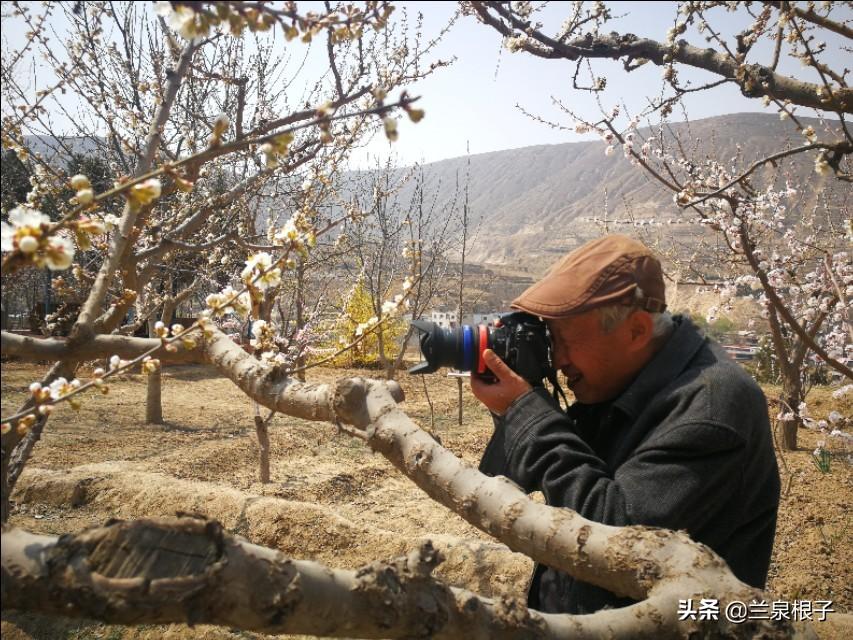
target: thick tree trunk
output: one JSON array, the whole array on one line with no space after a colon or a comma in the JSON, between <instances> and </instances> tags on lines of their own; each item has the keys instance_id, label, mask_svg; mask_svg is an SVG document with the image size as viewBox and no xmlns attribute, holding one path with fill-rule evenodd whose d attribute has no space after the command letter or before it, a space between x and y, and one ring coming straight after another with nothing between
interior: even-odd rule
<instances>
[{"instance_id":1,"label":"thick tree trunk","mask_svg":"<svg viewBox=\"0 0 853 640\"><path fill-rule=\"evenodd\" d=\"M162 393L162 378L159 366L155 371L148 374L146 382L146 399L145 420L146 424L163 424ZM155 320L151 317L148 321L148 334L150 338L156 338L155 325Z\"/></svg>"},{"instance_id":2,"label":"thick tree trunk","mask_svg":"<svg viewBox=\"0 0 853 640\"><path fill-rule=\"evenodd\" d=\"M463 423L463 382L461 377L457 378L458 402L458 424L460 427Z\"/></svg>"},{"instance_id":3,"label":"thick tree trunk","mask_svg":"<svg viewBox=\"0 0 853 640\"><path fill-rule=\"evenodd\" d=\"M386 357L385 356L385 348L383 331L379 330L376 334L377 340L377 360L383 371L386 379L390 380L393 379L393 375L392 370Z\"/></svg>"}]
</instances>

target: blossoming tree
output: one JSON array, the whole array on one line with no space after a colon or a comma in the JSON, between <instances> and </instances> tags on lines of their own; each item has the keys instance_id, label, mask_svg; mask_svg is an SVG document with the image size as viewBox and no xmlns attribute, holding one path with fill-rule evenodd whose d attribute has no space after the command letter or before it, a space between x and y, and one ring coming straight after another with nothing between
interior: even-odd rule
<instances>
[{"instance_id":1,"label":"blossoming tree","mask_svg":"<svg viewBox=\"0 0 853 640\"><path fill-rule=\"evenodd\" d=\"M396 315L398 305L402 302L413 319L419 319L439 299L447 296L454 277L450 268L451 260L458 252L461 227L458 212L460 198L458 185L428 185L423 166L417 165L405 170L396 168L389 160L384 165L378 164L374 170L355 175L356 184L349 186L359 209L369 214L347 224L349 244L354 261L350 268L362 284L356 292L362 296L368 307L366 315L379 321L390 313ZM400 368L408 345L414 334L412 326L402 325L398 331L376 333L375 349L371 349L388 379L392 379ZM387 299L402 280L406 295ZM362 331L366 327L357 322L351 322L354 332ZM449 204L441 207L436 204L440 196Z\"/></svg>"},{"instance_id":2,"label":"blossoming tree","mask_svg":"<svg viewBox=\"0 0 853 640\"><path fill-rule=\"evenodd\" d=\"M853 138L848 121L853 109L853 91L847 85L847 71L833 52L848 51L853 33L839 3L746 3L680 2L672 29L659 40L609 30L617 15L604 3L574 3L563 25L550 29L531 2L464 2L464 9L501 34L508 50L567 63L574 68L573 89L597 95L600 113L591 116L562 107L578 133L597 132L605 142L608 156L618 150L672 194L682 218L716 234L714 257L723 273L721 309L727 307L734 296L752 291L763 308L783 384L780 414L784 447L794 449L804 394L802 378L810 354L816 354L826 365L849 380L853 375L848 359L853 355L853 256L848 249L853 236L848 201ZM667 116L697 94L710 96L721 86L735 86L742 95L773 107L801 138L802 143L783 143L777 151L758 156L743 148L729 157L671 132ZM604 107L601 97L609 82L592 66L596 60L620 60L626 74L654 64L662 69L662 87L641 112L629 115L622 106ZM722 13L736 13L740 26L734 34L724 33ZM802 120L804 110L821 118L817 127ZM802 71L780 70L785 59L795 61ZM684 80L685 68L706 81ZM833 47L824 40L830 36L841 39Z\"/></svg>"},{"instance_id":3,"label":"blossoming tree","mask_svg":"<svg viewBox=\"0 0 853 640\"><path fill-rule=\"evenodd\" d=\"M442 556L427 544L394 561L374 563L358 571L333 570L317 563L291 559L226 532L217 523L197 517L116 522L57 539L3 526L1 606L123 623L203 622L265 632L368 637L655 637L694 634L779 637L814 634L788 620L680 620L674 603L686 594L716 595L725 603L767 597L736 579L719 556L680 533L638 527L616 528L593 523L568 510L538 504L505 479L486 477L453 455L409 419L399 406L401 388L393 382L348 378L327 386L300 382L269 321L259 316L269 294L293 273L295 258L344 217L321 224L303 208L261 240L239 213L239 200L219 201L199 185L204 167L229 162L252 165L259 153L263 161L239 179L251 181L270 172L293 173L302 158L378 125L391 140L397 136L396 114L404 110L416 121L423 115L406 94L388 97L420 73L406 54L389 55L401 46L389 24L392 8L385 3L330 6L320 13L301 13L296 3L158 3L159 20L149 22L166 44L163 54L148 52L157 69L151 77L136 77L133 64L124 69L130 83L113 86L101 76L87 77L86 41L69 48L70 60L55 59L56 82L30 96L24 89L3 123L3 144L26 156L25 133L50 116L47 106L57 90L98 87L95 111L108 113L115 91L141 92L146 82L154 108L147 122L145 109L113 118L108 139L126 152L128 165L113 187L97 193L86 175L65 176L38 157L33 158L59 185L69 183L77 194L56 221L48 219L31 203L17 207L3 226L3 275L36 268L68 269L83 244L104 242L100 265L88 280L86 297L67 338L32 339L3 331L3 353L30 359L56 361L41 381L31 383L28 403L4 415L2 426L2 520L8 521L10 492L40 432L59 407L81 403L88 393L107 391L112 377L133 367L154 373L162 361L210 363L260 406L295 417L334 422L382 454L429 495L518 552L638 602L635 606L578 617L538 613L513 600L493 600L442 583L430 574ZM258 88L258 118L245 122L238 88L231 117L206 118L192 84L205 50L223 39L271 30L288 40L325 41L332 99L302 110L264 104L267 87ZM194 254L201 245L223 246L206 224L213 223L245 251L238 266L225 254L218 261L236 270L206 298L207 314L189 326L154 324L155 337L137 338L119 333L128 311L142 293L140 256ZM46 44L47 13L34 16L26 5L15 6L30 28L24 48L3 54L3 80L15 78L14 68L30 47ZM114 2L70 5L67 20L80 22L88 39L110 39L101 22L112 13ZM255 354L244 351L217 324L229 314L254 321ZM88 381L73 377L80 362L100 358L108 360ZM139 118L145 134L123 136L117 122ZM172 126L185 110L199 119L186 133ZM107 221L100 208L109 201L122 202L121 216ZM377 329L379 319L364 326L363 335ZM124 46L120 19L116 47Z\"/></svg>"},{"instance_id":4,"label":"blossoming tree","mask_svg":"<svg viewBox=\"0 0 853 640\"><path fill-rule=\"evenodd\" d=\"M386 48L401 48L406 34L389 38L384 29L392 7L374 4L303 15L290 8L279 11L218 4L202 11L161 2L159 23L133 4L103 6L96 3L78 7L47 5L43 15L33 15L27 5L15 6L16 19L29 29L21 49L4 53L3 74L16 108L3 117L3 144L35 167L27 201L12 210L3 226L4 276L32 267L64 272L72 265L76 249L101 252L90 271L78 264L67 284L92 288L71 331L69 345L84 343L91 337L149 325L152 338L178 333L185 347L195 344L188 327L167 327L173 309L187 295L215 287L208 301L213 318L232 312L260 319L265 293L279 285L282 271L293 266L293 258L345 217L320 225L309 201L281 226L257 235L251 207L264 188L280 176L294 177L306 167L317 176L335 165L378 122L388 132L395 130L394 109L404 110L417 120L421 113L405 95L388 105L387 93L432 70L415 68L415 55L399 55L388 65ZM87 175L66 176L46 154L30 152L25 133L49 139L54 151L67 150L69 137L54 135L46 105L54 98L57 111L68 108L56 97L69 90L79 99L76 107L85 116L70 121L77 139L86 139L120 176L115 186L96 194ZM329 83L308 82L304 100L318 106L294 110L265 69L284 64L271 53L274 40L264 41L262 34L282 24L284 40L324 38ZM42 429L49 407L27 415L15 431L26 431L20 442L4 448L4 465L17 449L13 481ZM21 84L21 67L33 63L35 51L50 63L53 85L34 89ZM78 360L65 358L43 382L41 396L58 396L63 385L71 386ZM38 208L47 195L70 187L75 195L52 220ZM46 35L51 12L67 10L67 40L57 44ZM253 52L246 51L246 39L233 36L240 30L253 33ZM113 216L109 204L124 196L123 216ZM248 253L240 278L228 283L228 277ZM153 377L160 371L153 359L144 367ZM128 310L134 308L135 321L125 325Z\"/></svg>"}]
</instances>

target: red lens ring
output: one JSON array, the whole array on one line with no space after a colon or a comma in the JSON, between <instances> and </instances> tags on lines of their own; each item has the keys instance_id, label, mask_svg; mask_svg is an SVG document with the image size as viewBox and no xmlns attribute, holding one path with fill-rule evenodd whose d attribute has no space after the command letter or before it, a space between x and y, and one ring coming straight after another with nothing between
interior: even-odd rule
<instances>
[{"instance_id":1,"label":"red lens ring","mask_svg":"<svg viewBox=\"0 0 853 640\"><path fill-rule=\"evenodd\" d=\"M484 361L483 354L488 346L488 329L486 325L480 324L478 327L479 331L478 348L478 361L477 372L481 374L485 372L487 367Z\"/></svg>"}]
</instances>

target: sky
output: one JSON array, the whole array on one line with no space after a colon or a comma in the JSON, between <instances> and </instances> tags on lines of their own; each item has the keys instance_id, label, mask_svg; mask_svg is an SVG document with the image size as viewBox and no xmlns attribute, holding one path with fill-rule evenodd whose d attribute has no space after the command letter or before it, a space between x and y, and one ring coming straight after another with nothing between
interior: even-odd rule
<instances>
[{"instance_id":1,"label":"sky","mask_svg":"<svg viewBox=\"0 0 853 640\"><path fill-rule=\"evenodd\" d=\"M572 131L555 129L524 115L525 111L568 128L574 123L553 104L555 97L580 115L599 120L600 110L590 93L572 90L573 63L561 60L542 60L525 53L511 53L503 48L501 35L471 16L461 16L436 49L434 57L457 60L448 68L443 68L409 88L409 93L420 97L418 104L427 114L418 125L402 119L399 126L399 140L390 144L381 134L352 156L353 167L369 166L379 157L394 156L400 164L408 164L541 144L554 144L595 138L593 134L579 135ZM596 74L608 77L608 87L600 99L607 110L622 104L623 113L638 113L661 88L661 68L649 64L629 74L623 71L621 63L601 60L593 62ZM676 18L677 4L669 2L610 2L615 15L622 16L608 24L608 29L662 39ZM695 94L685 101L690 119L747 111L763 111L775 115L775 109L763 107L761 100L743 98L733 86L725 86ZM423 13L425 38L435 37L457 10L456 2L395 2L411 16ZM741 9L735 12L713 11L714 27L724 33L733 33L752 21ZM547 33L553 33L567 14L571 3L554 2L537 14ZM14 28L4 19L3 37L4 50L19 43L24 30ZM711 78L710 74L681 67L681 81L700 82ZM797 63L783 59L778 70L812 80ZM316 47L305 60L310 70L311 65L326 65L323 51ZM853 19L853 8L841 4L836 18ZM839 48L840 35L828 45ZM763 51L756 46L756 53L769 53L769 44ZM671 118L681 120L684 114L675 112ZM701 45L689 32L685 38Z\"/></svg>"},{"instance_id":2,"label":"sky","mask_svg":"<svg viewBox=\"0 0 853 640\"><path fill-rule=\"evenodd\" d=\"M368 151L378 153L393 149L405 164L420 160L431 161L470 154L542 144L552 144L594 139L594 135L579 135L573 132L554 129L525 115L520 109L568 127L572 126L571 119L553 105L554 97L576 112L596 120L600 119L600 111L592 95L572 89L573 63L561 60L543 60L526 53L511 53L501 47L501 35L472 17L462 17L437 51L444 57L458 56L454 64L419 83L410 93L421 96L420 106L426 110L426 118L417 125L400 124L400 140L392 145L376 139ZM662 68L649 64L631 73L624 72L621 63L600 60L594 62L597 75L605 75L609 82L602 101L607 110L623 102L634 114L647 105L647 96L658 94L661 88ZM625 16L610 23L612 30L663 39L676 18L676 2L608 2L615 14ZM763 107L761 100L746 98L730 85L699 94L686 101L689 117L695 119L731 113L754 111L776 114L775 109ZM451 2L403 3L409 11L423 10L427 27L436 31L455 11L456 3ZM735 13L715 12L715 26L726 34L749 24L752 20L741 11ZM546 33L554 33L567 14L570 2L554 3L543 13ZM816 77L804 76L799 63L783 60L778 69L816 82ZM680 78L697 82L710 79L710 74L682 68ZM853 10L847 5L837 15L853 20ZM828 44L840 46L840 37ZM676 112L672 119L683 119Z\"/></svg>"}]
</instances>

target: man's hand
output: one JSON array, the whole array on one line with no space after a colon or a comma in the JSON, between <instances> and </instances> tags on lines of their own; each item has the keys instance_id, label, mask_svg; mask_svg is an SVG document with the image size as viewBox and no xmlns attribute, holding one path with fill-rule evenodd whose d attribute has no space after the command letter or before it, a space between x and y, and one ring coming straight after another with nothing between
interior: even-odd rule
<instances>
[{"instance_id":1,"label":"man's hand","mask_svg":"<svg viewBox=\"0 0 853 640\"><path fill-rule=\"evenodd\" d=\"M493 350L488 349L483 352L483 359L488 368L497 378L497 382L489 383L474 375L470 378L472 393L493 413L500 416L504 415L512 403L532 389L531 385L507 366Z\"/></svg>"}]
</instances>

